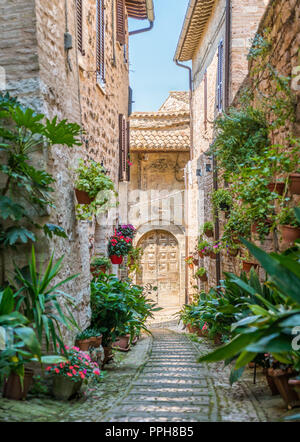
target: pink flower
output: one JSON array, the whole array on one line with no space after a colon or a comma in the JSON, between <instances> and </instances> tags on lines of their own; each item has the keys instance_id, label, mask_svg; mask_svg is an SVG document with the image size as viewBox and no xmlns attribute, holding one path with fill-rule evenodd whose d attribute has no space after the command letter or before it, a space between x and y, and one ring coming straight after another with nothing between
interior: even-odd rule
<instances>
[{"instance_id":1,"label":"pink flower","mask_svg":"<svg viewBox=\"0 0 300 442\"><path fill-rule=\"evenodd\" d=\"M96 375L100 375L100 370L98 369L96 369L92 372Z\"/></svg>"},{"instance_id":2,"label":"pink flower","mask_svg":"<svg viewBox=\"0 0 300 442\"><path fill-rule=\"evenodd\" d=\"M46 368L46 371L50 371L52 368L53 367L49 366Z\"/></svg>"},{"instance_id":3,"label":"pink flower","mask_svg":"<svg viewBox=\"0 0 300 442\"><path fill-rule=\"evenodd\" d=\"M72 377L73 375L71 373L67 373L68 376Z\"/></svg>"},{"instance_id":4,"label":"pink flower","mask_svg":"<svg viewBox=\"0 0 300 442\"><path fill-rule=\"evenodd\" d=\"M55 368L54 370L57 374L60 373L60 372L58 368Z\"/></svg>"}]
</instances>

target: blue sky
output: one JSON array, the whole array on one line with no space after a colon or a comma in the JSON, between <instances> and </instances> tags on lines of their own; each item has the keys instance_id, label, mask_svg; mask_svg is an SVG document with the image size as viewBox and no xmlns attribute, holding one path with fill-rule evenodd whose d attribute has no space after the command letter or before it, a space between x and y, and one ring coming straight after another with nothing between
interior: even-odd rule
<instances>
[{"instance_id":1,"label":"blue sky","mask_svg":"<svg viewBox=\"0 0 300 442\"><path fill-rule=\"evenodd\" d=\"M130 37L130 79L133 90L133 99L135 102L133 105L133 111L156 111L167 98L169 91L174 90L188 90L188 71L177 66L173 61L175 51L183 23L189 0L154 0L155 14L156 18L152 31L140 34L134 35ZM142 27L146 27L148 22L129 19L130 31Z\"/></svg>"}]
</instances>

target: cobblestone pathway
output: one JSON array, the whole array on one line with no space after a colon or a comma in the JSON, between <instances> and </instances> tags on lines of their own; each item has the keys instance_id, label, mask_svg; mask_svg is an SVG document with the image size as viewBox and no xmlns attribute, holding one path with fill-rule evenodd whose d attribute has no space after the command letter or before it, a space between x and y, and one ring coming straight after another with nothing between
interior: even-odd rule
<instances>
[{"instance_id":1,"label":"cobblestone pathway","mask_svg":"<svg viewBox=\"0 0 300 442\"><path fill-rule=\"evenodd\" d=\"M103 421L110 422L202 422L216 420L215 397L206 367L196 363L197 353L192 343L183 335L165 329L153 331L154 339L150 358L137 375L123 399L115 405L113 411L104 416Z\"/></svg>"}]
</instances>

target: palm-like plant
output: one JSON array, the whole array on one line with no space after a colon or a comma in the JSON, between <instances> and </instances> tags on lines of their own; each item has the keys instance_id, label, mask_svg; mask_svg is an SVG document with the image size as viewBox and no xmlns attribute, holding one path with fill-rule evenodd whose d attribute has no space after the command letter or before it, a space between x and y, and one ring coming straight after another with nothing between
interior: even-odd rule
<instances>
[{"instance_id":1,"label":"palm-like plant","mask_svg":"<svg viewBox=\"0 0 300 442\"><path fill-rule=\"evenodd\" d=\"M61 268L63 257L59 258L56 263L53 262L54 256L52 255L43 274L41 272L37 272L35 252L33 245L32 248L31 259L29 264L28 271L15 266L15 279L17 284L15 297L17 302L16 309L21 311L36 331L39 340L41 343L44 335L48 351L51 340L55 350L58 344L61 349L65 350L61 330L61 325L70 328L74 327L79 328L73 316L69 306L74 306L74 298L68 294L60 290L60 287L78 276L79 275L73 275L64 280L52 285ZM58 300L63 300L68 315L64 314Z\"/></svg>"}]
</instances>

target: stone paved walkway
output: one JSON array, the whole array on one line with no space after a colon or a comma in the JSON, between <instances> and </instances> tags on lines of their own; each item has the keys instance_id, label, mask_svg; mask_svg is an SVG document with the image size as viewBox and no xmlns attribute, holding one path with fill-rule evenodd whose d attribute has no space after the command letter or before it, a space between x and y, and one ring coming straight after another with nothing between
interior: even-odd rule
<instances>
[{"instance_id":1,"label":"stone paved walkway","mask_svg":"<svg viewBox=\"0 0 300 442\"><path fill-rule=\"evenodd\" d=\"M150 358L135 378L124 398L117 403L112 411L105 415L103 421L110 422L204 422L216 419L215 396L206 366L196 363L197 355L196 349L186 336L178 334L166 329L152 331L154 339Z\"/></svg>"}]
</instances>

